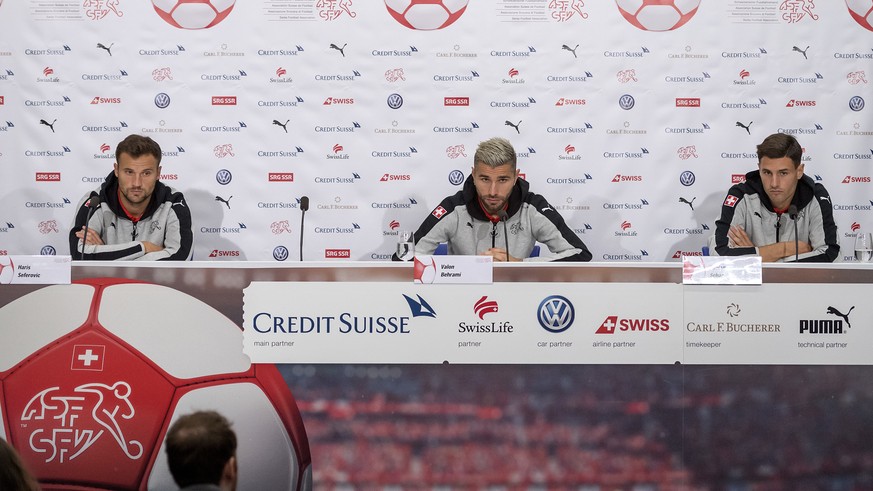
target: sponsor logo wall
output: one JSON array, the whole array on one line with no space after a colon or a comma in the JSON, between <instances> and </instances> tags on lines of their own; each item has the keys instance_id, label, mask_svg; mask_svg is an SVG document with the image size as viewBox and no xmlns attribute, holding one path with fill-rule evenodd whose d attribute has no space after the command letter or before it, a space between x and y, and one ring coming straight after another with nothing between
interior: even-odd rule
<instances>
[{"instance_id":1,"label":"sponsor logo wall","mask_svg":"<svg viewBox=\"0 0 873 491\"><path fill-rule=\"evenodd\" d=\"M689 6L647 5L634 12L629 2L455 2L451 4L414 2L403 12L380 1L283 3L215 2L80 1L44 6L31 2L0 3L0 30L12 34L0 40L0 221L0 249L10 254L67 253L67 235L78 201L110 172L116 143L130 132L150 135L164 147L162 181L184 192L193 211L196 260L298 260L300 232L305 233L305 260L384 260L390 257L398 229L414 229L448 195L461 189L478 142L495 135L510 138L519 153L519 168L536 192L543 194L590 247L596 261L673 261L680 252L695 253L706 243L728 188L756 166L755 145L773 131L794 134L804 147L806 172L830 190L844 249L850 250L856 229L873 229L871 175L873 120L867 107L873 45L870 26L855 2L768 1L752 11L741 2L684 2ZM304 195L312 201L301 232L299 200Z\"/></svg>"}]
</instances>

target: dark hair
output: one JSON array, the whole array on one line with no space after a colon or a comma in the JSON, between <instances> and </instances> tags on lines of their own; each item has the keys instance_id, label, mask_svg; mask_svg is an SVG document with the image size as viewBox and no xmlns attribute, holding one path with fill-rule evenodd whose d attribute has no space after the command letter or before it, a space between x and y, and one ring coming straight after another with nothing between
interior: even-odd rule
<instances>
[{"instance_id":1,"label":"dark hair","mask_svg":"<svg viewBox=\"0 0 873 491\"><path fill-rule=\"evenodd\" d=\"M219 484L225 464L235 455L237 443L236 436L229 421L225 417L214 411L198 411L181 417L171 425L166 438L166 451L170 472L178 486L183 488L195 484Z\"/></svg>"},{"instance_id":2,"label":"dark hair","mask_svg":"<svg viewBox=\"0 0 873 491\"><path fill-rule=\"evenodd\" d=\"M5 440L0 437L0 490L19 491L39 491L40 488L35 478L27 470L15 449Z\"/></svg>"},{"instance_id":3,"label":"dark hair","mask_svg":"<svg viewBox=\"0 0 873 491\"><path fill-rule=\"evenodd\" d=\"M135 158L145 155L151 155L155 158L158 165L160 165L162 154L159 144L149 137L133 134L131 134L118 144L116 150L116 162L119 162L122 153L126 153Z\"/></svg>"},{"instance_id":4,"label":"dark hair","mask_svg":"<svg viewBox=\"0 0 873 491\"><path fill-rule=\"evenodd\" d=\"M782 133L777 133L771 135L764 139L762 143L757 146L757 154L759 163L764 156L773 159L788 157L793 161L795 168L800 166L803 150L799 143L793 136Z\"/></svg>"}]
</instances>

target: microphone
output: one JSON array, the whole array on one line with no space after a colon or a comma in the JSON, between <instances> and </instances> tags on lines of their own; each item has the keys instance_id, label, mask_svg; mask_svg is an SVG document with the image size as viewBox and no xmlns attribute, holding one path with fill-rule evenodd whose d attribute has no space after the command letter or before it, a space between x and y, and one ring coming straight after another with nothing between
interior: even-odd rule
<instances>
[{"instance_id":1,"label":"microphone","mask_svg":"<svg viewBox=\"0 0 873 491\"><path fill-rule=\"evenodd\" d=\"M86 223L84 229L84 233L82 241L82 248L80 256L80 260L84 260L86 241L88 234L90 220L93 214L100 205L100 198L99 194L95 194L89 198L84 205L89 208L86 217Z\"/></svg>"},{"instance_id":2,"label":"microphone","mask_svg":"<svg viewBox=\"0 0 873 491\"><path fill-rule=\"evenodd\" d=\"M799 261L799 254L798 247L799 243L798 232L797 220L798 216L798 210L796 205L793 204L789 206L788 212L790 219L794 222L795 242L795 262Z\"/></svg>"},{"instance_id":3,"label":"microphone","mask_svg":"<svg viewBox=\"0 0 873 491\"><path fill-rule=\"evenodd\" d=\"M498 216L503 223L505 243L505 249L507 258L506 258L509 263L509 247L508 238L507 227L506 223L509 217L505 210L501 210L498 212Z\"/></svg>"},{"instance_id":4,"label":"microphone","mask_svg":"<svg viewBox=\"0 0 873 491\"><path fill-rule=\"evenodd\" d=\"M303 251L304 229L304 224L305 214L309 207L309 200L308 196L302 196L300 199L301 218L300 235L300 241L299 256L301 263L303 260Z\"/></svg>"}]
</instances>

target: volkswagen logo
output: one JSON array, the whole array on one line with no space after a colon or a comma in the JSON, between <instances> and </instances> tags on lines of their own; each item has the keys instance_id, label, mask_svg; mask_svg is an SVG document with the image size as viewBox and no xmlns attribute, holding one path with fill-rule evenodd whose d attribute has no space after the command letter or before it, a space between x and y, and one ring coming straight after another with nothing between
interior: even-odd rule
<instances>
[{"instance_id":1,"label":"volkswagen logo","mask_svg":"<svg viewBox=\"0 0 873 491\"><path fill-rule=\"evenodd\" d=\"M154 102L157 107L162 109L168 107L170 104L170 96L165 93L159 93L154 97Z\"/></svg>"},{"instance_id":2,"label":"volkswagen logo","mask_svg":"<svg viewBox=\"0 0 873 491\"><path fill-rule=\"evenodd\" d=\"M217 172L216 177L217 182L222 185L226 185L230 183L232 179L232 175L230 171L226 169L222 169Z\"/></svg>"},{"instance_id":3,"label":"volkswagen logo","mask_svg":"<svg viewBox=\"0 0 873 491\"><path fill-rule=\"evenodd\" d=\"M289 253L288 249L284 246L276 246L273 251L273 258L278 261L285 261L289 257Z\"/></svg>"},{"instance_id":4,"label":"volkswagen logo","mask_svg":"<svg viewBox=\"0 0 873 491\"><path fill-rule=\"evenodd\" d=\"M633 108L635 104L635 100L634 97L628 94L620 96L619 103L620 107L625 110L629 110Z\"/></svg>"},{"instance_id":5,"label":"volkswagen logo","mask_svg":"<svg viewBox=\"0 0 873 491\"><path fill-rule=\"evenodd\" d=\"M696 177L694 173L690 171L685 171L680 174L679 179L680 183L685 186L690 186L694 184L696 180Z\"/></svg>"},{"instance_id":6,"label":"volkswagen logo","mask_svg":"<svg viewBox=\"0 0 873 491\"><path fill-rule=\"evenodd\" d=\"M42 247L40 251L40 255L47 256L52 256L56 255L56 250L53 246L49 245L45 245L47 246Z\"/></svg>"},{"instance_id":7,"label":"volkswagen logo","mask_svg":"<svg viewBox=\"0 0 873 491\"><path fill-rule=\"evenodd\" d=\"M555 333L559 333L565 331L573 324L575 317L575 312L572 303L563 296L553 295L544 299L539 305L537 317L541 326L548 331Z\"/></svg>"},{"instance_id":8,"label":"volkswagen logo","mask_svg":"<svg viewBox=\"0 0 873 491\"><path fill-rule=\"evenodd\" d=\"M853 96L849 101L849 108L853 111L857 112L862 110L865 106L865 102L863 98L859 96Z\"/></svg>"},{"instance_id":9,"label":"volkswagen logo","mask_svg":"<svg viewBox=\"0 0 873 491\"><path fill-rule=\"evenodd\" d=\"M465 177L462 171L458 170L454 170L450 172L448 178L449 182L453 185L459 185L463 183Z\"/></svg>"},{"instance_id":10,"label":"volkswagen logo","mask_svg":"<svg viewBox=\"0 0 873 491\"><path fill-rule=\"evenodd\" d=\"M390 95L387 100L388 106L393 109L399 109L403 104L403 99L400 95L395 93Z\"/></svg>"}]
</instances>

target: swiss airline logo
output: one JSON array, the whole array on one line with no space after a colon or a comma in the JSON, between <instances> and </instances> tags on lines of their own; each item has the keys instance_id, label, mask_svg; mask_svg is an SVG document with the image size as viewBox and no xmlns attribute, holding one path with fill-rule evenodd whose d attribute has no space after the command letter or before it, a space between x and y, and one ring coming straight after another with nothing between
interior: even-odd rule
<instances>
[{"instance_id":1,"label":"swiss airline logo","mask_svg":"<svg viewBox=\"0 0 873 491\"><path fill-rule=\"evenodd\" d=\"M606 318L596 330L596 334L614 334L618 331L627 332L646 332L669 331L669 319L650 319L628 318L621 318L615 315L611 315Z\"/></svg>"},{"instance_id":2,"label":"swiss airline logo","mask_svg":"<svg viewBox=\"0 0 873 491\"><path fill-rule=\"evenodd\" d=\"M470 97L444 97L444 106L449 107L465 107L470 105Z\"/></svg>"},{"instance_id":3,"label":"swiss airline logo","mask_svg":"<svg viewBox=\"0 0 873 491\"><path fill-rule=\"evenodd\" d=\"M871 183L871 176L847 176L841 181L842 184L859 183Z\"/></svg>"},{"instance_id":4,"label":"swiss airline logo","mask_svg":"<svg viewBox=\"0 0 873 491\"><path fill-rule=\"evenodd\" d=\"M0 105L4 105L5 103L5 96L0 95Z\"/></svg>"},{"instance_id":5,"label":"swiss airline logo","mask_svg":"<svg viewBox=\"0 0 873 491\"><path fill-rule=\"evenodd\" d=\"M643 176L639 175L628 175L616 174L613 178L611 182L615 183L626 182L639 182L643 181Z\"/></svg>"},{"instance_id":6,"label":"swiss airline logo","mask_svg":"<svg viewBox=\"0 0 873 491\"><path fill-rule=\"evenodd\" d=\"M294 172L269 172L268 175L268 182L294 182Z\"/></svg>"},{"instance_id":7,"label":"swiss airline logo","mask_svg":"<svg viewBox=\"0 0 873 491\"><path fill-rule=\"evenodd\" d=\"M703 256L703 252L701 251L687 251L677 250L671 257L671 258L676 259L680 259L684 256Z\"/></svg>"},{"instance_id":8,"label":"swiss airline logo","mask_svg":"<svg viewBox=\"0 0 873 491\"><path fill-rule=\"evenodd\" d=\"M104 362L106 347L102 345L75 345L72 353L71 370L103 371L104 367Z\"/></svg>"},{"instance_id":9,"label":"swiss airline logo","mask_svg":"<svg viewBox=\"0 0 873 491\"><path fill-rule=\"evenodd\" d=\"M570 106L585 106L587 102L586 99L574 98L569 98L561 97L556 101L555 106L559 107Z\"/></svg>"},{"instance_id":10,"label":"swiss airline logo","mask_svg":"<svg viewBox=\"0 0 873 491\"><path fill-rule=\"evenodd\" d=\"M347 98L327 97L323 103L323 105L329 106L336 105L354 105L354 98Z\"/></svg>"},{"instance_id":11,"label":"swiss airline logo","mask_svg":"<svg viewBox=\"0 0 873 491\"><path fill-rule=\"evenodd\" d=\"M121 98L117 97L109 98L96 96L92 99L90 103L91 105L106 104L121 104L122 102Z\"/></svg>"},{"instance_id":12,"label":"swiss airline logo","mask_svg":"<svg viewBox=\"0 0 873 491\"><path fill-rule=\"evenodd\" d=\"M792 108L799 107L816 107L816 100L802 100L792 99L787 102L786 107Z\"/></svg>"},{"instance_id":13,"label":"swiss airline logo","mask_svg":"<svg viewBox=\"0 0 873 491\"><path fill-rule=\"evenodd\" d=\"M233 106L237 105L237 96L212 96L211 101L212 106Z\"/></svg>"},{"instance_id":14,"label":"swiss airline logo","mask_svg":"<svg viewBox=\"0 0 873 491\"><path fill-rule=\"evenodd\" d=\"M237 258L241 256L241 252L238 250L212 250L208 256L209 258L213 258L232 257Z\"/></svg>"},{"instance_id":15,"label":"swiss airline logo","mask_svg":"<svg viewBox=\"0 0 873 491\"><path fill-rule=\"evenodd\" d=\"M731 183L733 184L737 184L745 182L746 178L745 174L732 174L731 179Z\"/></svg>"},{"instance_id":16,"label":"swiss airline logo","mask_svg":"<svg viewBox=\"0 0 873 491\"><path fill-rule=\"evenodd\" d=\"M676 107L701 107L701 98L676 98L675 103Z\"/></svg>"}]
</instances>

